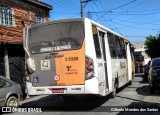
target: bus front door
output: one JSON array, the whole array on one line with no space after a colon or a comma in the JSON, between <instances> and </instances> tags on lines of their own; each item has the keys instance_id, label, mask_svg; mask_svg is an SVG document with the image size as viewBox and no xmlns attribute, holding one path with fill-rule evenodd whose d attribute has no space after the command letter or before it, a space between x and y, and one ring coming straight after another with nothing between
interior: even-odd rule
<instances>
[{"instance_id":1,"label":"bus front door","mask_svg":"<svg viewBox=\"0 0 160 115\"><path fill-rule=\"evenodd\" d=\"M93 41L96 41L95 46L96 50L97 59L98 71L98 76L99 76L98 78L100 85L99 93L104 93L104 88L106 92L107 91L109 90L108 87L108 80L107 69L106 54L105 40L106 36L105 32L102 31L98 29L98 34L97 41L96 38L94 38L95 40Z\"/></svg>"}]
</instances>

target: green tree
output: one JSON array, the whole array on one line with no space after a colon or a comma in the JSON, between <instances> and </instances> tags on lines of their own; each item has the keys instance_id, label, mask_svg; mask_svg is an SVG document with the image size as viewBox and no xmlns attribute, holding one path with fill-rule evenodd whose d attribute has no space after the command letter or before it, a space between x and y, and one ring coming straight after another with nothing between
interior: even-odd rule
<instances>
[{"instance_id":1,"label":"green tree","mask_svg":"<svg viewBox=\"0 0 160 115\"><path fill-rule=\"evenodd\" d=\"M147 49L146 53L152 58L160 57L160 35L157 37L151 35L147 37L146 38L145 44Z\"/></svg>"}]
</instances>

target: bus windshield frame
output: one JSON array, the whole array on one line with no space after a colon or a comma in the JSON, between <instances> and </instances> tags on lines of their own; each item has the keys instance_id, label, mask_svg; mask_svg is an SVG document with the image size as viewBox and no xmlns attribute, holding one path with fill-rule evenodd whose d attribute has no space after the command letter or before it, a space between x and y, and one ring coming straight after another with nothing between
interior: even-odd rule
<instances>
[{"instance_id":1,"label":"bus windshield frame","mask_svg":"<svg viewBox=\"0 0 160 115\"><path fill-rule=\"evenodd\" d=\"M28 47L29 51L31 54L40 53L44 53L56 51L72 50L79 49L81 48L83 41L85 37L84 21L69 21L67 22L58 22L54 23L54 22L44 25L39 26L32 28L29 29L28 38Z\"/></svg>"}]
</instances>

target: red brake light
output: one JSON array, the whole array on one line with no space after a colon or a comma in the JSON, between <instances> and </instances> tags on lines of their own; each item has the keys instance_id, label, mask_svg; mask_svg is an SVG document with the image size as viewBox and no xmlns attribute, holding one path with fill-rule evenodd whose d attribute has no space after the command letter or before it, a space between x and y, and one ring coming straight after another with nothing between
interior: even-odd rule
<instances>
[{"instance_id":1,"label":"red brake light","mask_svg":"<svg viewBox=\"0 0 160 115\"><path fill-rule=\"evenodd\" d=\"M86 68L88 72L93 71L93 68L89 66Z\"/></svg>"},{"instance_id":2,"label":"red brake light","mask_svg":"<svg viewBox=\"0 0 160 115\"><path fill-rule=\"evenodd\" d=\"M86 62L88 66L92 65L92 61L90 60L89 60Z\"/></svg>"},{"instance_id":3,"label":"red brake light","mask_svg":"<svg viewBox=\"0 0 160 115\"><path fill-rule=\"evenodd\" d=\"M88 79L90 79L94 77L94 67L92 58L91 58L87 56L86 57L86 79L85 77L86 81Z\"/></svg>"}]
</instances>

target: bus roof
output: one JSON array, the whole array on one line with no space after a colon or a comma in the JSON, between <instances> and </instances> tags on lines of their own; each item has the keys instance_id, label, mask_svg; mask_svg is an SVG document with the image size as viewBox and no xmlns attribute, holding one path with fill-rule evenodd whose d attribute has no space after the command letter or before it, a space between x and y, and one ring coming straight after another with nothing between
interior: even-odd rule
<instances>
[{"instance_id":1,"label":"bus roof","mask_svg":"<svg viewBox=\"0 0 160 115\"><path fill-rule=\"evenodd\" d=\"M30 28L30 29L35 28L37 28L43 26L49 25L55 23L64 22L77 21L84 21L86 19L84 18L71 18L69 19L63 19L55 20L48 22L41 23L36 25L32 25Z\"/></svg>"},{"instance_id":2,"label":"bus roof","mask_svg":"<svg viewBox=\"0 0 160 115\"><path fill-rule=\"evenodd\" d=\"M30 27L30 29L35 28L37 28L43 26L49 25L55 23L64 22L75 21L79 21L90 20L92 24L97 26L102 29L112 33L122 38L126 41L127 41L129 40L125 37L113 31L106 27L105 27L102 25L88 18L71 18L69 19L61 19L48 22L37 24L39 25L34 25Z\"/></svg>"}]
</instances>

